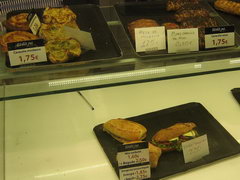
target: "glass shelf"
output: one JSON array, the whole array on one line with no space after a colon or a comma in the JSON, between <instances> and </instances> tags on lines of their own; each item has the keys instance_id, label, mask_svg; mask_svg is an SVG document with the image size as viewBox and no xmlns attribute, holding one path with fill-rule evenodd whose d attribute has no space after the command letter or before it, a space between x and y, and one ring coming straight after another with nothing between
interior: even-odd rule
<instances>
[{"instance_id":1,"label":"glass shelf","mask_svg":"<svg viewBox=\"0 0 240 180\"><path fill-rule=\"evenodd\" d=\"M137 56L121 23L113 6L100 7L105 18L112 33L122 52L122 56L118 58L88 62L75 66L51 68L46 66L46 69L34 69L26 71L20 71L14 72L5 66L5 56L1 53L0 60L0 81L5 92L2 99L10 99L57 93L96 88L143 82L170 78L174 78L183 76L230 70L235 70L240 68L240 52L239 48L232 49L232 48L219 51L213 53L209 52L188 54L180 54L176 56L168 57L170 56L159 57L161 56L141 57Z\"/></svg>"}]
</instances>

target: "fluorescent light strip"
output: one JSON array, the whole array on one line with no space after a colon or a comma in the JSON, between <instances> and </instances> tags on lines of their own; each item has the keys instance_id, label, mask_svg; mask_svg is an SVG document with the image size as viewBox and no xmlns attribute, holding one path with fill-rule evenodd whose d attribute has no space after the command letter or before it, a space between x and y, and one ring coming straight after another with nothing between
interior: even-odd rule
<instances>
[{"instance_id":1,"label":"fluorescent light strip","mask_svg":"<svg viewBox=\"0 0 240 180\"><path fill-rule=\"evenodd\" d=\"M103 75L99 75L87 77L75 78L77 79L62 80L50 82L48 83L49 85L49 87L62 86L74 84L76 84L88 82L96 82L108 80L125 78L134 77L138 77L150 75L163 73L167 71L166 70L165 68L160 68L162 69L154 68L156 69L146 70L142 70L131 72L115 73Z\"/></svg>"}]
</instances>

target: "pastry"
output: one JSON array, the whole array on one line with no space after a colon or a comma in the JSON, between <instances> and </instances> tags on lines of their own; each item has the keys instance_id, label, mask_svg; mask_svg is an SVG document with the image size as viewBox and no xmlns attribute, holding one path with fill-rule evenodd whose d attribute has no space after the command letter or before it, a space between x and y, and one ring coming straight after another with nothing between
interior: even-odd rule
<instances>
[{"instance_id":1,"label":"pastry","mask_svg":"<svg viewBox=\"0 0 240 180\"><path fill-rule=\"evenodd\" d=\"M132 22L128 24L128 28L130 35L133 40L135 40L135 28L153 27L156 27L160 25L154 20L152 19L137 19L139 20L132 21Z\"/></svg>"},{"instance_id":2,"label":"pastry","mask_svg":"<svg viewBox=\"0 0 240 180\"><path fill-rule=\"evenodd\" d=\"M162 26L165 26L166 30L171 29L178 29L179 27L179 25L175 23L171 22L165 22L167 23L163 23Z\"/></svg>"},{"instance_id":3,"label":"pastry","mask_svg":"<svg viewBox=\"0 0 240 180\"><path fill-rule=\"evenodd\" d=\"M60 39L61 40L70 38L65 32L63 28L63 25L59 24L48 24L42 23L42 24L39 30L39 37L40 37L47 41L56 39Z\"/></svg>"},{"instance_id":4,"label":"pastry","mask_svg":"<svg viewBox=\"0 0 240 180\"><path fill-rule=\"evenodd\" d=\"M219 10L225 12L232 14L239 15L240 15L240 2L236 2L229 0L216 0L214 3L214 7Z\"/></svg>"},{"instance_id":5,"label":"pastry","mask_svg":"<svg viewBox=\"0 0 240 180\"><path fill-rule=\"evenodd\" d=\"M29 14L27 13L19 13L21 14L14 15L10 17L3 23L7 30L16 31L26 31L30 30L29 26L29 22L28 22L27 18Z\"/></svg>"},{"instance_id":6,"label":"pastry","mask_svg":"<svg viewBox=\"0 0 240 180\"><path fill-rule=\"evenodd\" d=\"M47 56L49 60L53 63L61 63L66 62L75 57L76 57L80 56L81 52L81 50L80 43L76 40L72 38L68 38L70 39L61 40L57 39L48 41L45 45Z\"/></svg>"},{"instance_id":7,"label":"pastry","mask_svg":"<svg viewBox=\"0 0 240 180\"><path fill-rule=\"evenodd\" d=\"M2 47L2 51L5 52L7 52L7 43L17 42L24 41L39 39L37 38L39 37L29 32L23 31L11 31L13 32L9 32L1 36L0 37L0 43Z\"/></svg>"},{"instance_id":8,"label":"pastry","mask_svg":"<svg viewBox=\"0 0 240 180\"><path fill-rule=\"evenodd\" d=\"M48 24L52 23L65 25L66 24L72 27L76 27L76 19L77 17L75 13L70 9L68 7L56 8L47 7L44 11L43 14L43 22L47 24Z\"/></svg>"},{"instance_id":9,"label":"pastry","mask_svg":"<svg viewBox=\"0 0 240 180\"><path fill-rule=\"evenodd\" d=\"M167 4L166 7L167 11L175 11L179 10L182 6L187 5L193 5L191 4L195 5L200 4L198 3L202 0L167 0Z\"/></svg>"}]
</instances>

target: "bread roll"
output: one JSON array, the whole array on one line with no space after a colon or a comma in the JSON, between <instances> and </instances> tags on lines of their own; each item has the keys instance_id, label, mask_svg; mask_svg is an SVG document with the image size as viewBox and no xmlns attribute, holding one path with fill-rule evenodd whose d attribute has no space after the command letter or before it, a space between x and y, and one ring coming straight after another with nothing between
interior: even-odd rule
<instances>
[{"instance_id":1,"label":"bread roll","mask_svg":"<svg viewBox=\"0 0 240 180\"><path fill-rule=\"evenodd\" d=\"M146 136L147 129L142 125L138 123L129 120L118 118L120 119L114 119L110 120L103 124L103 130L110 134L111 136L120 142L124 142L123 143L131 141L136 141L144 139Z\"/></svg>"},{"instance_id":2,"label":"bread roll","mask_svg":"<svg viewBox=\"0 0 240 180\"><path fill-rule=\"evenodd\" d=\"M160 25L154 20L152 19L137 19L139 20L132 21L132 22L128 24L128 28L130 35L133 40L135 40L135 28L153 27L156 27Z\"/></svg>"}]
</instances>

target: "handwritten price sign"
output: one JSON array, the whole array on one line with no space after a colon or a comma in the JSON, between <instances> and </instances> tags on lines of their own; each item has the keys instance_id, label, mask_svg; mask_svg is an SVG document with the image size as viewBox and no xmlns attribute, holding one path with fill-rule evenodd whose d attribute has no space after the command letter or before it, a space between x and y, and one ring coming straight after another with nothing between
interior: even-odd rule
<instances>
[{"instance_id":1,"label":"handwritten price sign","mask_svg":"<svg viewBox=\"0 0 240 180\"><path fill-rule=\"evenodd\" d=\"M203 135L203 136L198 137L188 141L182 143L183 154L184 156L185 163L192 162L198 160L204 156L208 155L209 153L209 148L208 144L207 135Z\"/></svg>"},{"instance_id":2,"label":"handwritten price sign","mask_svg":"<svg viewBox=\"0 0 240 180\"><path fill-rule=\"evenodd\" d=\"M47 61L46 51L44 46L43 44L43 40L39 39L40 40L25 41L13 43L9 43L8 46L9 51L8 52L9 57L11 66L21 65L34 63L43 62Z\"/></svg>"},{"instance_id":3,"label":"handwritten price sign","mask_svg":"<svg viewBox=\"0 0 240 180\"><path fill-rule=\"evenodd\" d=\"M159 26L161 27L153 27L141 28L137 28L136 27L135 32L136 52L153 51L161 50L166 49L166 44L165 31L165 27L163 26Z\"/></svg>"},{"instance_id":4,"label":"handwritten price sign","mask_svg":"<svg viewBox=\"0 0 240 180\"><path fill-rule=\"evenodd\" d=\"M224 27L220 27L206 28L205 31L205 48L207 49L212 48L216 48L225 47L234 46L235 44L235 38L234 27L232 26L222 26Z\"/></svg>"},{"instance_id":5,"label":"handwritten price sign","mask_svg":"<svg viewBox=\"0 0 240 180\"><path fill-rule=\"evenodd\" d=\"M190 28L188 29L171 29L167 30L168 49L168 53L189 52L187 51L198 51L199 49L198 30L197 28Z\"/></svg>"},{"instance_id":6,"label":"handwritten price sign","mask_svg":"<svg viewBox=\"0 0 240 180\"><path fill-rule=\"evenodd\" d=\"M142 142L144 143L138 143L123 145L119 146L117 157L119 172L120 180L137 179L149 179L151 175L150 176L150 171L149 156L148 143L146 142Z\"/></svg>"}]
</instances>

